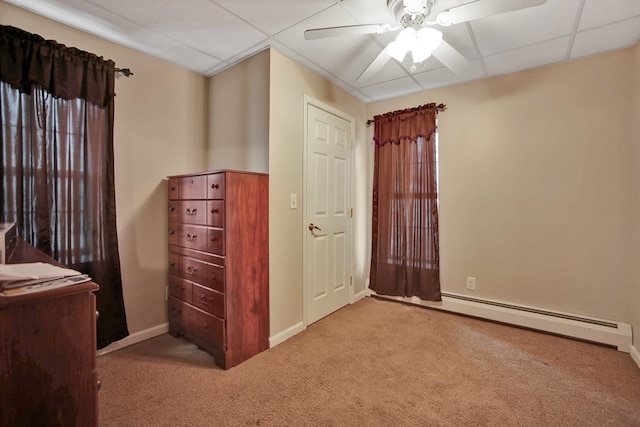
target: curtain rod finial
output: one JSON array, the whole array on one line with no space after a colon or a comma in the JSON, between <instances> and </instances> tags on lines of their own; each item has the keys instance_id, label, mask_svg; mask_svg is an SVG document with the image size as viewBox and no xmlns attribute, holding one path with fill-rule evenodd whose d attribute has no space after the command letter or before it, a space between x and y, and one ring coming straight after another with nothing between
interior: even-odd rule
<instances>
[{"instance_id":1,"label":"curtain rod finial","mask_svg":"<svg viewBox=\"0 0 640 427\"><path fill-rule=\"evenodd\" d=\"M129 77L133 75L133 74L129 68L125 68L119 69L121 68L116 68L116 71L119 76Z\"/></svg>"}]
</instances>

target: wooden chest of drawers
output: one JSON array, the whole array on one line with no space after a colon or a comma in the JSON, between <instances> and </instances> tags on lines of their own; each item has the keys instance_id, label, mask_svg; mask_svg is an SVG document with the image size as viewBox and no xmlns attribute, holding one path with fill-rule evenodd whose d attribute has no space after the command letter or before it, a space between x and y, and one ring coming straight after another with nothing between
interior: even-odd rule
<instances>
[{"instance_id":1,"label":"wooden chest of drawers","mask_svg":"<svg viewBox=\"0 0 640 427\"><path fill-rule=\"evenodd\" d=\"M92 281L80 284L33 293L11 296L0 295L0 426L77 426L90 427L98 425L98 393L99 385L97 369L96 330L96 306L94 292L98 290L98 285ZM14 253L8 263L43 262L62 266L18 237Z\"/></svg>"},{"instance_id":2,"label":"wooden chest of drawers","mask_svg":"<svg viewBox=\"0 0 640 427\"><path fill-rule=\"evenodd\" d=\"M176 336L183 335L213 355L217 364L224 369L229 369L269 347L268 231L268 178L266 174L222 170L188 175L170 176L168 185L169 299L169 316L170 334Z\"/></svg>"}]
</instances>

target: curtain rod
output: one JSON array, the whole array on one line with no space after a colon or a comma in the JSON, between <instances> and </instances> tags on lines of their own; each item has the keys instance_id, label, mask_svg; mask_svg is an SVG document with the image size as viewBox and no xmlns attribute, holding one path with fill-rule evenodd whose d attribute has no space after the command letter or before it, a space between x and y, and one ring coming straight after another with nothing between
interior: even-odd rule
<instances>
[{"instance_id":1,"label":"curtain rod","mask_svg":"<svg viewBox=\"0 0 640 427\"><path fill-rule=\"evenodd\" d=\"M128 68L115 68L115 72L121 76L127 77L127 78L133 75L133 72Z\"/></svg>"},{"instance_id":2,"label":"curtain rod","mask_svg":"<svg viewBox=\"0 0 640 427\"><path fill-rule=\"evenodd\" d=\"M441 103L434 108L436 108L436 112L440 112L445 111L447 107L445 104ZM373 122L374 124L375 120L371 119L369 120L367 120L366 124L368 128Z\"/></svg>"}]
</instances>

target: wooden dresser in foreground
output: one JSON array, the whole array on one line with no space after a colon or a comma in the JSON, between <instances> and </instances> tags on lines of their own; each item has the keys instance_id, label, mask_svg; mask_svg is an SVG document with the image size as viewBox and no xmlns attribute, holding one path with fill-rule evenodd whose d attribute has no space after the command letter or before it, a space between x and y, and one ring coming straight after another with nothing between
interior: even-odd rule
<instances>
[{"instance_id":1,"label":"wooden dresser in foreground","mask_svg":"<svg viewBox=\"0 0 640 427\"><path fill-rule=\"evenodd\" d=\"M268 193L268 174L222 170L169 177L168 187L169 299L169 331L172 336L183 335L213 355L216 364L226 370L269 348Z\"/></svg>"},{"instance_id":2,"label":"wooden dresser in foreground","mask_svg":"<svg viewBox=\"0 0 640 427\"><path fill-rule=\"evenodd\" d=\"M7 297L0 294L0 426L98 426L98 380L96 366L96 311L94 291L98 290L98 284L88 282L41 292ZM58 265L54 260L19 239L9 263L38 262L47 262Z\"/></svg>"}]
</instances>

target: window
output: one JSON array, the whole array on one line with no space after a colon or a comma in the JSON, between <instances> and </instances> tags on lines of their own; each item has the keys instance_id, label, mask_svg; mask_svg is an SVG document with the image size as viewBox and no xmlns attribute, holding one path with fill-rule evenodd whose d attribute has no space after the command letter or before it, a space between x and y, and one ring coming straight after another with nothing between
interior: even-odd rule
<instances>
[{"instance_id":1,"label":"window","mask_svg":"<svg viewBox=\"0 0 640 427\"><path fill-rule=\"evenodd\" d=\"M433 235L433 222L425 220L425 214L431 210L433 198L439 205L438 188L439 165L438 160L438 135L436 126L435 139L435 166L436 194L431 194L426 190L429 186L419 184L426 178L420 175L425 174L429 170L426 162L430 161L424 139L419 137L415 145L416 154L408 164L406 168L401 168L402 173L409 173L409 181L408 192L403 193L400 181L396 183L395 194L389 206L391 222L391 233L388 263L401 264L407 263L412 266L424 268L435 268L434 260L433 245L424 237ZM413 248L407 251L406 247Z\"/></svg>"}]
</instances>

